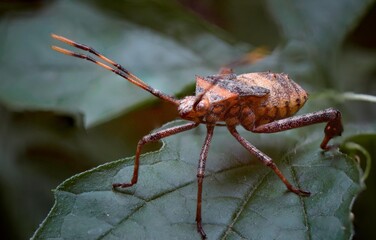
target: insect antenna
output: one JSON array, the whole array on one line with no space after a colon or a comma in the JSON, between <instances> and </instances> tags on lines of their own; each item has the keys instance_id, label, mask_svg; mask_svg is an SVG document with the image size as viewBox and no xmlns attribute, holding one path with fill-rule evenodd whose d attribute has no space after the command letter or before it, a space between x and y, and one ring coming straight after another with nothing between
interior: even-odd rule
<instances>
[{"instance_id":1,"label":"insect antenna","mask_svg":"<svg viewBox=\"0 0 376 240\"><path fill-rule=\"evenodd\" d=\"M180 100L172 96L163 93L153 88L144 82L139 78L119 64L112 60L106 57L91 47L80 43L75 42L69 39L55 34L51 34L51 37L57 40L82 50L90 53L96 56L100 59L106 63L99 61L88 55L71 51L57 46L52 46L52 49L61 53L71 56L87 60L96 64L103 68L113 72L137 86L149 92L157 97L174 104L179 106ZM109 66L112 65L113 67Z\"/></svg>"}]
</instances>

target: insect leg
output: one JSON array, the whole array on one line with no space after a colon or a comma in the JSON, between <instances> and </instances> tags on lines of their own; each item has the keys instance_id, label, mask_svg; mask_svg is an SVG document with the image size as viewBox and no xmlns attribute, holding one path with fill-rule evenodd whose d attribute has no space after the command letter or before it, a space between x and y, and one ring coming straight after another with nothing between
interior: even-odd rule
<instances>
[{"instance_id":1,"label":"insect leg","mask_svg":"<svg viewBox=\"0 0 376 240\"><path fill-rule=\"evenodd\" d=\"M214 126L212 125L207 125L207 134L201 151L197 172L197 180L198 184L197 197L196 220L197 226L197 230L200 234L202 238L202 239L206 239L206 234L203 229L202 224L201 213L202 199L202 195L203 181L205 174L205 166L209 148L212 138L214 130Z\"/></svg>"},{"instance_id":2,"label":"insect leg","mask_svg":"<svg viewBox=\"0 0 376 240\"><path fill-rule=\"evenodd\" d=\"M149 92L157 97L172 103L178 106L180 101L172 96L163 93L155 89L148 85L139 78L119 64L112 60L106 57L91 47L80 43L75 42L69 39L55 34L51 34L51 37L55 39L77 48L90 53L94 55L102 60L107 63L113 66L112 67L102 62L98 61L92 57L84 54L78 53L56 46L52 46L52 49L61 53L71 56L87 60L92 62L110 71L111 71L125 79L139 87Z\"/></svg>"},{"instance_id":3,"label":"insect leg","mask_svg":"<svg viewBox=\"0 0 376 240\"><path fill-rule=\"evenodd\" d=\"M138 178L139 162L141 152L143 145L144 145L151 142L157 141L161 139L178 133L192 129L198 126L200 124L198 123L189 123L182 125L165 129L152 133L149 134L143 137L138 143L135 156L133 175L131 181L128 183L116 183L112 184L113 188L119 188L117 187L124 188L129 187L137 183Z\"/></svg>"},{"instance_id":4,"label":"insect leg","mask_svg":"<svg viewBox=\"0 0 376 240\"><path fill-rule=\"evenodd\" d=\"M266 165L272 169L282 181L285 184L289 191L301 196L309 196L310 194L309 192L296 188L289 182L276 165L272 160L270 157L263 153L241 136L239 134L235 128L236 127L228 127L228 128L230 132L238 141L241 145L247 149L250 153L254 155Z\"/></svg>"},{"instance_id":5,"label":"insect leg","mask_svg":"<svg viewBox=\"0 0 376 240\"><path fill-rule=\"evenodd\" d=\"M324 132L325 136L320 146L322 149L327 150L331 147L327 145L330 139L337 136L340 136L343 131L343 128L341 120L341 114L337 109L329 108L324 110L316 112L298 116L288 118L279 120L266 124L259 126L252 130L252 132L261 133L271 133L283 131L296 128L314 124L319 123L327 122Z\"/></svg>"}]
</instances>

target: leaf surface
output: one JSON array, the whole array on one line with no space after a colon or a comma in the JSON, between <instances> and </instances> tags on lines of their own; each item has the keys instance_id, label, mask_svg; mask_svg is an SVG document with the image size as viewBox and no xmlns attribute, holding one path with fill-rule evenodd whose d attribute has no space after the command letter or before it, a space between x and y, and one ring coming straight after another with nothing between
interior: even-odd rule
<instances>
[{"instance_id":1,"label":"leaf surface","mask_svg":"<svg viewBox=\"0 0 376 240\"><path fill-rule=\"evenodd\" d=\"M315 134L314 140L308 139L303 141L288 134L277 134L277 136L250 136L248 132L242 132L250 141L267 149L274 148L274 155L281 156L275 160L281 170L294 185L311 192L311 196L306 198L287 192L285 186L273 172L248 154L225 129L217 128L207 162L207 175L204 181L203 219L204 227L210 239L242 238L271 239L349 239L352 235L352 226L349 214L349 210L356 195L363 188L360 179L361 173L356 162L338 151L322 152L319 148L320 136ZM111 184L115 182L127 182L132 177L134 159L130 158L107 164L75 176L62 183L55 191L56 203L48 217L35 235L35 239L57 238L116 239L128 238L135 239L169 239L173 238L182 239L198 238L195 222L196 188L196 165L205 132L204 127L167 138L161 150L142 156L139 182L133 187L120 192L111 191ZM289 138L289 143L284 142L284 138Z\"/></svg>"}]
</instances>

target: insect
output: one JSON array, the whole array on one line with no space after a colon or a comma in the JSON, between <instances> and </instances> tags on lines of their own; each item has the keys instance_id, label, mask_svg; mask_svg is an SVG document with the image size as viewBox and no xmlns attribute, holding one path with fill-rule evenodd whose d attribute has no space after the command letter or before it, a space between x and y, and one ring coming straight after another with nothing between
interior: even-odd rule
<instances>
[{"instance_id":1,"label":"insect","mask_svg":"<svg viewBox=\"0 0 376 240\"><path fill-rule=\"evenodd\" d=\"M206 125L207 131L203 146L199 158L197 172L197 197L196 220L197 230L203 240L207 237L202 225L202 198L203 182L205 174L205 165L215 126L226 126L229 131L242 146L268 167L272 169L290 191L300 196L310 196L309 192L295 187L288 181L271 158L259 150L239 134L236 128L239 124L247 130L256 133L273 133L319 123L327 122L324 131L325 135L320 147L325 150L331 149L328 143L333 137L341 135L343 128L341 120L341 114L338 110L331 108L298 116L293 116L304 104L307 99L307 92L285 74L279 73L263 72L249 73L238 75L227 69L222 70L219 74L205 77L196 76L196 91L195 96L187 96L182 99L178 99L155 89L148 85L132 73L119 64L109 59L89 46L78 43L64 37L52 34L53 38L94 55L102 61L97 60L90 56L55 46L52 49L67 55L84 59L92 62L116 74L157 97L177 106L180 117L191 122L178 126L172 127L148 134L141 139L137 145L135 157L133 175L130 182L120 183L113 183L113 189L130 187L137 183L140 161L140 156L142 148L145 144L156 141L175 134L190 130L201 124Z\"/></svg>"}]
</instances>

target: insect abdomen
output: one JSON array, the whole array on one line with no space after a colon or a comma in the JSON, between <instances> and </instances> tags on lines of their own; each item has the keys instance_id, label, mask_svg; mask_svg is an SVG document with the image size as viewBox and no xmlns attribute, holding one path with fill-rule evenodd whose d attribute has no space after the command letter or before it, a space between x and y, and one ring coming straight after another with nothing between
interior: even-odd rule
<instances>
[{"instance_id":1,"label":"insect abdomen","mask_svg":"<svg viewBox=\"0 0 376 240\"><path fill-rule=\"evenodd\" d=\"M250 73L237 76L241 79L257 86L263 87L270 90L270 92L266 98L257 106L252 106L256 117L255 126L260 125L291 116L293 115L303 106L307 99L308 95L305 90L289 78L287 74L281 74L266 72L260 72L256 73Z\"/></svg>"}]
</instances>

